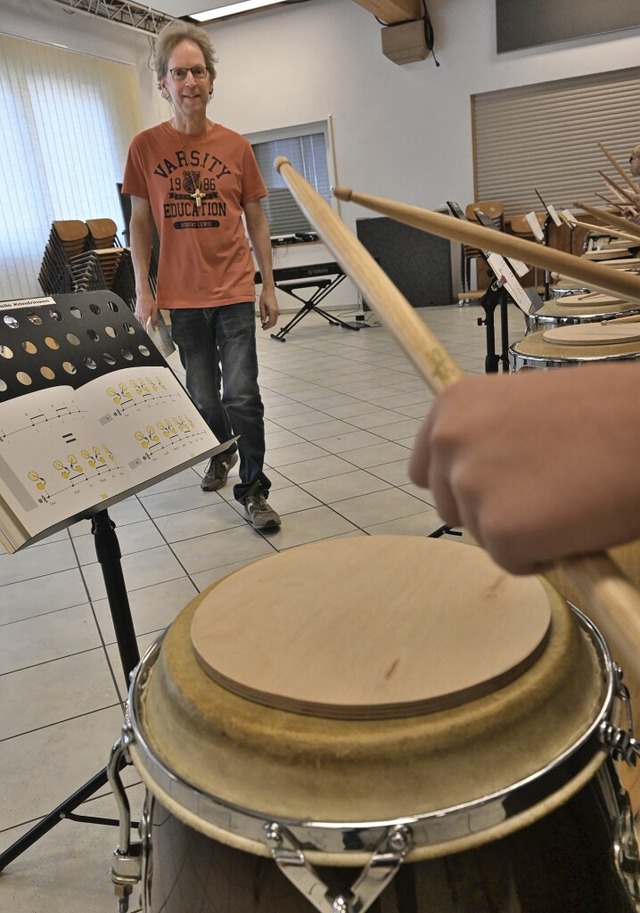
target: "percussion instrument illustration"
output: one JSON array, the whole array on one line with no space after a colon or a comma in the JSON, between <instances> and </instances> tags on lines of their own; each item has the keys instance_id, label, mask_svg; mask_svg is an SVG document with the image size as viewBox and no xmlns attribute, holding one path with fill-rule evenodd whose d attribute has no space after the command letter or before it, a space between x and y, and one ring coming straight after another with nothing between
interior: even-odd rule
<instances>
[{"instance_id":1,"label":"percussion instrument illustration","mask_svg":"<svg viewBox=\"0 0 640 913\"><path fill-rule=\"evenodd\" d=\"M540 578L512 578L475 546L424 537L383 536L324 541L292 549L247 566L223 578L191 602L144 657L132 678L125 723L109 763L110 779L120 806L120 835L112 873L123 912L132 889L140 887L144 913L302 913L314 909L328 913L430 913L435 910L462 913L632 913L640 896L640 866L629 798L620 783L611 758L632 760L636 746L622 710L626 694L599 630ZM131 840L128 802L118 773L124 757L132 762L147 788L139 843Z\"/></svg>"}]
</instances>

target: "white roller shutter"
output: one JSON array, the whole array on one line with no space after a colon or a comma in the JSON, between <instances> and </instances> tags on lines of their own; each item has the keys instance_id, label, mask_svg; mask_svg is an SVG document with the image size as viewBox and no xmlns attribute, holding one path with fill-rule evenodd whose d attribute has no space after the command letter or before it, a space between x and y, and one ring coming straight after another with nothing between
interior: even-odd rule
<instances>
[{"instance_id":1,"label":"white roller shutter","mask_svg":"<svg viewBox=\"0 0 640 913\"><path fill-rule=\"evenodd\" d=\"M628 172L629 151L640 142L640 68L554 81L472 96L475 170L475 199L504 200L506 218L542 208L535 190L558 209L573 208L576 200L604 208L607 204L595 194L600 193L612 199L618 199L600 175L599 170L627 189L627 185L599 147L600 142Z\"/></svg>"}]
</instances>

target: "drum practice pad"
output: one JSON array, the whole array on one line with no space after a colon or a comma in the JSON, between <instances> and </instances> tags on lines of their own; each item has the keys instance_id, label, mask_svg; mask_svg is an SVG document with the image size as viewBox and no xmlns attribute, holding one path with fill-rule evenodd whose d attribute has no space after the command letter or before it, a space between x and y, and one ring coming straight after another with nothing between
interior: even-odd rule
<instances>
[{"instance_id":1,"label":"drum practice pad","mask_svg":"<svg viewBox=\"0 0 640 913\"><path fill-rule=\"evenodd\" d=\"M192 644L199 662L215 681L240 696L280 709L345 719L397 718L449 708L479 697L518 677L533 662L545 644L550 622L549 601L536 578L524 582L505 574L479 550L470 550L464 579L450 571L462 557L458 544L447 542L434 543L442 573L431 576L428 588L419 563L424 560L423 539L407 536L400 551L394 537L372 537L364 553L361 540L332 540L305 547L303 562L298 551L288 551L254 564L220 582L198 606L191 627ZM479 596L475 602L468 599L468 574L475 582ZM379 606L387 606L384 619L380 619Z\"/></svg>"},{"instance_id":2,"label":"drum practice pad","mask_svg":"<svg viewBox=\"0 0 640 913\"><path fill-rule=\"evenodd\" d=\"M640 320L636 323L605 323L595 324L591 323L554 327L543 331L542 336L545 341L562 345L609 345L619 343L628 343L640 341Z\"/></svg>"}]
</instances>

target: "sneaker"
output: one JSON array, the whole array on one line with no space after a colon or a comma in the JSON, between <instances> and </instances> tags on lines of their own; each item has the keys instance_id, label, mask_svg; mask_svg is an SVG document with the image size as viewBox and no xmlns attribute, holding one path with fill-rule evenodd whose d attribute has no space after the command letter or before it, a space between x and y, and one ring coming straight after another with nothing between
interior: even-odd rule
<instances>
[{"instance_id":1,"label":"sneaker","mask_svg":"<svg viewBox=\"0 0 640 913\"><path fill-rule=\"evenodd\" d=\"M244 500L245 514L245 519L251 523L254 529L259 530L278 529L281 525L281 520L277 512L270 507L265 496L261 491L253 494L249 494Z\"/></svg>"},{"instance_id":2,"label":"sneaker","mask_svg":"<svg viewBox=\"0 0 640 913\"><path fill-rule=\"evenodd\" d=\"M237 452L232 452L234 453L218 455L211 458L209 465L201 482L201 488L205 491L215 491L224 487L230 470L238 461L238 456Z\"/></svg>"}]
</instances>

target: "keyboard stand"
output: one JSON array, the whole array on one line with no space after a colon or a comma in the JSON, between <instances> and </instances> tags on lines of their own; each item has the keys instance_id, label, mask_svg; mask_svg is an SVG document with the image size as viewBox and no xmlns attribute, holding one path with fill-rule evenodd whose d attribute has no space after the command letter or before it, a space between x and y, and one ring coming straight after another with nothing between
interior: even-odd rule
<instances>
[{"instance_id":1,"label":"keyboard stand","mask_svg":"<svg viewBox=\"0 0 640 913\"><path fill-rule=\"evenodd\" d=\"M353 330L359 330L364 324L353 322L346 322L317 306L326 296L341 283L346 276L343 272L331 278L324 278L318 277L302 280L276 281L276 287L304 304L290 321L275 334L271 334L271 338L281 341L286 341L286 336L308 313L315 312L327 320L330 324ZM296 293L297 289L316 289L307 300Z\"/></svg>"}]
</instances>

